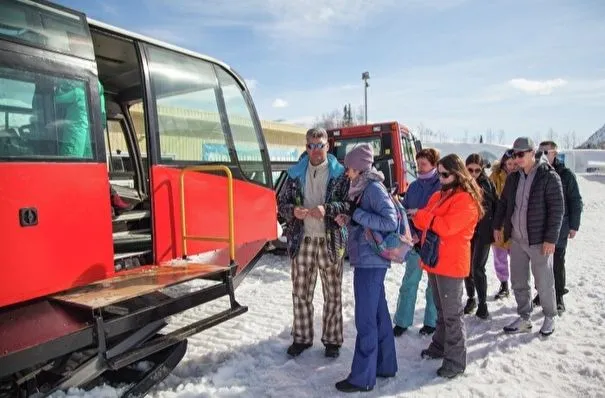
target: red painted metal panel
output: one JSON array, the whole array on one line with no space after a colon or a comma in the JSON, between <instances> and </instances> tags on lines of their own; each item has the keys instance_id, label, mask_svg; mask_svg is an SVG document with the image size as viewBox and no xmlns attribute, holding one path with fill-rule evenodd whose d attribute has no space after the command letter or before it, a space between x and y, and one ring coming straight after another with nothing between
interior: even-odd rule
<instances>
[{"instance_id":1,"label":"red painted metal panel","mask_svg":"<svg viewBox=\"0 0 605 398\"><path fill-rule=\"evenodd\" d=\"M185 179L185 194L187 235L220 236L228 237L227 186L226 177L204 173L189 172ZM154 251L157 264L182 257L179 174L181 170L163 166L153 166L151 171L153 197ZM277 238L277 219L275 191L244 181L234 179L235 235L238 246L253 242L273 240ZM188 254L196 254L226 248L228 244L220 242L208 242L188 241ZM246 256L240 260L249 261L250 255Z\"/></svg>"},{"instance_id":2,"label":"red painted metal panel","mask_svg":"<svg viewBox=\"0 0 605 398\"><path fill-rule=\"evenodd\" d=\"M3 236L0 242L0 307L58 292L72 287L79 286L110 276L114 273L111 211L109 197L109 183L105 164L73 163L0 163L0 224ZM19 209L31 207L38 210L38 225L26 227L20 226Z\"/></svg>"},{"instance_id":3,"label":"red painted metal panel","mask_svg":"<svg viewBox=\"0 0 605 398\"><path fill-rule=\"evenodd\" d=\"M0 311L0 357L42 344L86 328L92 324L92 315L90 311L67 308L58 304L44 300L35 301L22 305L13 307Z\"/></svg>"}]
</instances>

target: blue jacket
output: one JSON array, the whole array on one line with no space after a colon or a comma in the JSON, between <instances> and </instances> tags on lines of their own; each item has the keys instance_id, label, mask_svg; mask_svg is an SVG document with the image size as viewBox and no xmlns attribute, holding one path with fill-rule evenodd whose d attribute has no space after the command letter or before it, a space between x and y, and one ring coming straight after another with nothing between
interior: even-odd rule
<instances>
[{"instance_id":1,"label":"blue jacket","mask_svg":"<svg viewBox=\"0 0 605 398\"><path fill-rule=\"evenodd\" d=\"M375 253L375 252L366 240L364 232L366 227L372 230L386 232L395 231L398 225L397 214L396 210L383 184L376 182L371 182L364 190L357 208L353 213L352 218L357 224L352 226L350 222L347 228L349 234L347 244L350 264L354 267L365 268L390 268L391 262Z\"/></svg>"},{"instance_id":2,"label":"blue jacket","mask_svg":"<svg viewBox=\"0 0 605 398\"><path fill-rule=\"evenodd\" d=\"M433 193L440 191L441 185L439 180L439 176L436 172L431 178L425 179L418 179L411 183L403 199L402 205L403 205L405 209L421 209L425 207ZM415 233L419 235L421 232L414 226L411 218L409 218L411 230L413 234Z\"/></svg>"},{"instance_id":3,"label":"blue jacket","mask_svg":"<svg viewBox=\"0 0 605 398\"><path fill-rule=\"evenodd\" d=\"M341 259L344 255L344 248L346 237L346 228L338 226L334 219L338 214L347 212L349 206L346 200L348 192L349 184L344 172L344 168L333 155L328 154L328 178L325 202L325 222L328 253L330 260L334 262ZM278 212L286 221L285 234L287 239L288 253L292 259L297 256L304 233L304 222L293 217L293 209L297 206L302 206L304 202L304 190L309 160L305 153L297 164L287 170L288 177L278 197Z\"/></svg>"}]
</instances>

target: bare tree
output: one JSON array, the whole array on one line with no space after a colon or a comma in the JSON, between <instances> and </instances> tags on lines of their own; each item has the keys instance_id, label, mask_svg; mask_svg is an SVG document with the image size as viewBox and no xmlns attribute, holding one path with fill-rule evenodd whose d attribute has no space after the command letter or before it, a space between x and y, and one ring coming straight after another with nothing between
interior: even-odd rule
<instances>
[{"instance_id":1,"label":"bare tree","mask_svg":"<svg viewBox=\"0 0 605 398\"><path fill-rule=\"evenodd\" d=\"M485 142L490 144L493 143L494 139L494 134L491 128L489 129L487 129L485 135Z\"/></svg>"},{"instance_id":2,"label":"bare tree","mask_svg":"<svg viewBox=\"0 0 605 398\"><path fill-rule=\"evenodd\" d=\"M505 134L504 130L500 129L498 132L498 143L502 145L503 143L504 145Z\"/></svg>"},{"instance_id":3,"label":"bare tree","mask_svg":"<svg viewBox=\"0 0 605 398\"><path fill-rule=\"evenodd\" d=\"M560 145L562 145L563 149L570 149L572 145L572 141L571 132L567 132L567 133L563 135Z\"/></svg>"},{"instance_id":4,"label":"bare tree","mask_svg":"<svg viewBox=\"0 0 605 398\"><path fill-rule=\"evenodd\" d=\"M319 118L318 118L314 124L314 127L322 127L328 129L339 127L343 126L343 121L341 117L341 112L338 110L334 110L334 111L324 114Z\"/></svg>"},{"instance_id":5,"label":"bare tree","mask_svg":"<svg viewBox=\"0 0 605 398\"><path fill-rule=\"evenodd\" d=\"M556 142L559 135L551 128L550 127L547 133L547 138L548 140Z\"/></svg>"},{"instance_id":6,"label":"bare tree","mask_svg":"<svg viewBox=\"0 0 605 398\"><path fill-rule=\"evenodd\" d=\"M536 144L540 143L542 140L542 133L540 131L536 131L534 134L533 139Z\"/></svg>"},{"instance_id":7,"label":"bare tree","mask_svg":"<svg viewBox=\"0 0 605 398\"><path fill-rule=\"evenodd\" d=\"M468 130L465 130L464 133L464 143L469 143L469 134Z\"/></svg>"},{"instance_id":8,"label":"bare tree","mask_svg":"<svg viewBox=\"0 0 605 398\"><path fill-rule=\"evenodd\" d=\"M575 130L574 129L571 133L571 149L576 148L577 144L577 135Z\"/></svg>"}]
</instances>

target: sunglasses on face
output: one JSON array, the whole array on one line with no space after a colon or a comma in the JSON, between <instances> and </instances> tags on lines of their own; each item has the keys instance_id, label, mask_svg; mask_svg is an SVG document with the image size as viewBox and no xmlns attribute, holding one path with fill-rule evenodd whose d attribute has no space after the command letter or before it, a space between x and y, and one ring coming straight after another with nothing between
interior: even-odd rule
<instances>
[{"instance_id":1,"label":"sunglasses on face","mask_svg":"<svg viewBox=\"0 0 605 398\"><path fill-rule=\"evenodd\" d=\"M451 175L451 173L449 172L440 172L438 173L440 178L446 179L450 177Z\"/></svg>"},{"instance_id":2,"label":"sunglasses on face","mask_svg":"<svg viewBox=\"0 0 605 398\"><path fill-rule=\"evenodd\" d=\"M322 149L327 145L324 143L308 143L306 147L310 150Z\"/></svg>"},{"instance_id":3,"label":"sunglasses on face","mask_svg":"<svg viewBox=\"0 0 605 398\"><path fill-rule=\"evenodd\" d=\"M512 158L514 154L514 152L511 148L510 150L507 150L504 155L506 159L507 158L508 160L508 158Z\"/></svg>"},{"instance_id":4,"label":"sunglasses on face","mask_svg":"<svg viewBox=\"0 0 605 398\"><path fill-rule=\"evenodd\" d=\"M472 174L477 174L481 173L481 169L479 168L467 168L468 172Z\"/></svg>"},{"instance_id":5,"label":"sunglasses on face","mask_svg":"<svg viewBox=\"0 0 605 398\"><path fill-rule=\"evenodd\" d=\"M531 151L523 151L521 152L515 152L513 155L513 157L518 159L524 157L526 153L528 153Z\"/></svg>"}]
</instances>

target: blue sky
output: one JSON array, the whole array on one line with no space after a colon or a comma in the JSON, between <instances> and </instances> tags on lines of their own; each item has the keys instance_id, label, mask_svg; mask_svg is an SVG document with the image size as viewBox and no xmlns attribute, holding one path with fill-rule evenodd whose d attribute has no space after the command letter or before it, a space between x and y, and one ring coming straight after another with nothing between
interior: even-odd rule
<instances>
[{"instance_id":1,"label":"blue sky","mask_svg":"<svg viewBox=\"0 0 605 398\"><path fill-rule=\"evenodd\" d=\"M605 4L600 0L230 0L104 0L59 0L61 4L78 9L95 19L213 56L228 63L247 79L261 119L310 124L321 115L350 103L355 108L363 104L362 72L368 70L371 76L368 94L368 113L370 121L398 120L414 128L422 124L456 139L490 130L505 130L507 142L522 134L545 137L549 127L561 135L575 129L579 137L586 138L605 123Z\"/></svg>"}]
</instances>

